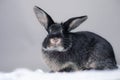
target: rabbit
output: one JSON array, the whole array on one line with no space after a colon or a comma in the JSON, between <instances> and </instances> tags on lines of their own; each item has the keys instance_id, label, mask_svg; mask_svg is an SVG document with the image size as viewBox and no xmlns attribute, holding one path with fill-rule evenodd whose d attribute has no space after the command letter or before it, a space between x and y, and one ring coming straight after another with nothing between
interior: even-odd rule
<instances>
[{"instance_id":1,"label":"rabbit","mask_svg":"<svg viewBox=\"0 0 120 80\"><path fill-rule=\"evenodd\" d=\"M51 72L71 72L75 71L92 70L111 70L119 68L117 66L117 65L113 49L111 45L108 41L97 34L92 32L87 31L73 32L70 31L76 28L88 18L87 15L76 17L71 18L64 22L60 23L58 23L54 22L52 18L42 9L37 6L34 6L34 11L37 18L41 25L45 28L48 33L42 44L42 56L47 66L50 68Z\"/></svg>"}]
</instances>

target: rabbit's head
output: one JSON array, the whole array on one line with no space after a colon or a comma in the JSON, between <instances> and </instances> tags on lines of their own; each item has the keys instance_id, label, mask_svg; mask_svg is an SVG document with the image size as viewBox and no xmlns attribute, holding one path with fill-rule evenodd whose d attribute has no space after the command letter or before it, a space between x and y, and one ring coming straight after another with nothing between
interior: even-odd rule
<instances>
[{"instance_id":1,"label":"rabbit's head","mask_svg":"<svg viewBox=\"0 0 120 80\"><path fill-rule=\"evenodd\" d=\"M74 17L69 19L63 23L55 23L51 17L43 10L40 8L36 6L34 7L34 11L36 15L36 16L38 19L38 20L42 26L44 26L48 33L47 37L46 38L43 43L43 46L44 50L52 50L61 51L65 51L69 49L71 46L72 48L72 40L70 35L70 31L77 27L83 22L87 19L87 16Z\"/></svg>"}]
</instances>

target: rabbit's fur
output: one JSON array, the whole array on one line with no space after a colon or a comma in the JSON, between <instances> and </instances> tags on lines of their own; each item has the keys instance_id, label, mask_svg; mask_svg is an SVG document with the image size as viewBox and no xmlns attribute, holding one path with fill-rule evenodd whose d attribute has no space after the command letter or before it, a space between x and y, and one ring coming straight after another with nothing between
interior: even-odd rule
<instances>
[{"instance_id":1,"label":"rabbit's fur","mask_svg":"<svg viewBox=\"0 0 120 80\"><path fill-rule=\"evenodd\" d=\"M87 19L87 16L84 16L71 18L63 23L57 24L59 23L55 23L52 19L45 11L40 8L36 6L35 5L34 10L36 15L38 19L42 26L44 26L48 33L48 34L44 41L42 45L43 57L45 60L46 64L50 67L51 71L67 72L81 70L88 70L93 69L97 70L112 69L116 69L117 67L113 49L110 43L103 38L96 34L91 32L86 31L78 32L69 32L72 30L77 27L83 22Z\"/></svg>"}]
</instances>

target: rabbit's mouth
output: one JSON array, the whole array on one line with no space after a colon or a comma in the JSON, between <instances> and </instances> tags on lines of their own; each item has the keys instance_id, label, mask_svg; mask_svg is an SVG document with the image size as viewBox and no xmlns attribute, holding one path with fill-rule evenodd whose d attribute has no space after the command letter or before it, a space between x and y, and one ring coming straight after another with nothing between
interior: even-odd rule
<instances>
[{"instance_id":1,"label":"rabbit's mouth","mask_svg":"<svg viewBox=\"0 0 120 80\"><path fill-rule=\"evenodd\" d=\"M61 45L57 46L59 45L53 45L55 46L51 45L53 46L47 46L46 48L44 47L41 48L45 51L55 51L64 52L70 49L71 48L71 44L69 47L65 48Z\"/></svg>"},{"instance_id":2,"label":"rabbit's mouth","mask_svg":"<svg viewBox=\"0 0 120 80\"><path fill-rule=\"evenodd\" d=\"M66 50L62 45L58 44L60 45L50 45L45 48L46 47L41 48L45 51L55 51L64 52L68 50L68 47Z\"/></svg>"},{"instance_id":3,"label":"rabbit's mouth","mask_svg":"<svg viewBox=\"0 0 120 80\"><path fill-rule=\"evenodd\" d=\"M49 46L51 47L47 47L46 50L49 51L61 51L59 52L64 51L64 47L60 46Z\"/></svg>"}]
</instances>

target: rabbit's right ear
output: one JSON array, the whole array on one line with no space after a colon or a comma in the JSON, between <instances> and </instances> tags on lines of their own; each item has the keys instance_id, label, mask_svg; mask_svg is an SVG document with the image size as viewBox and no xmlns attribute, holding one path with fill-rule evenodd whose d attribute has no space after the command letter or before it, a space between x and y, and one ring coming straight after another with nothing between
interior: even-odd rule
<instances>
[{"instance_id":1,"label":"rabbit's right ear","mask_svg":"<svg viewBox=\"0 0 120 80\"><path fill-rule=\"evenodd\" d=\"M52 24L54 24L54 22L50 16L43 10L40 8L36 6L34 6L34 11L38 20L41 24L43 26L44 26L47 31L48 29L48 27Z\"/></svg>"},{"instance_id":2,"label":"rabbit's right ear","mask_svg":"<svg viewBox=\"0 0 120 80\"><path fill-rule=\"evenodd\" d=\"M74 29L80 25L82 23L88 18L86 14L85 16L75 17L69 19L65 22L64 23L63 25L65 26L65 30L70 31Z\"/></svg>"}]
</instances>

